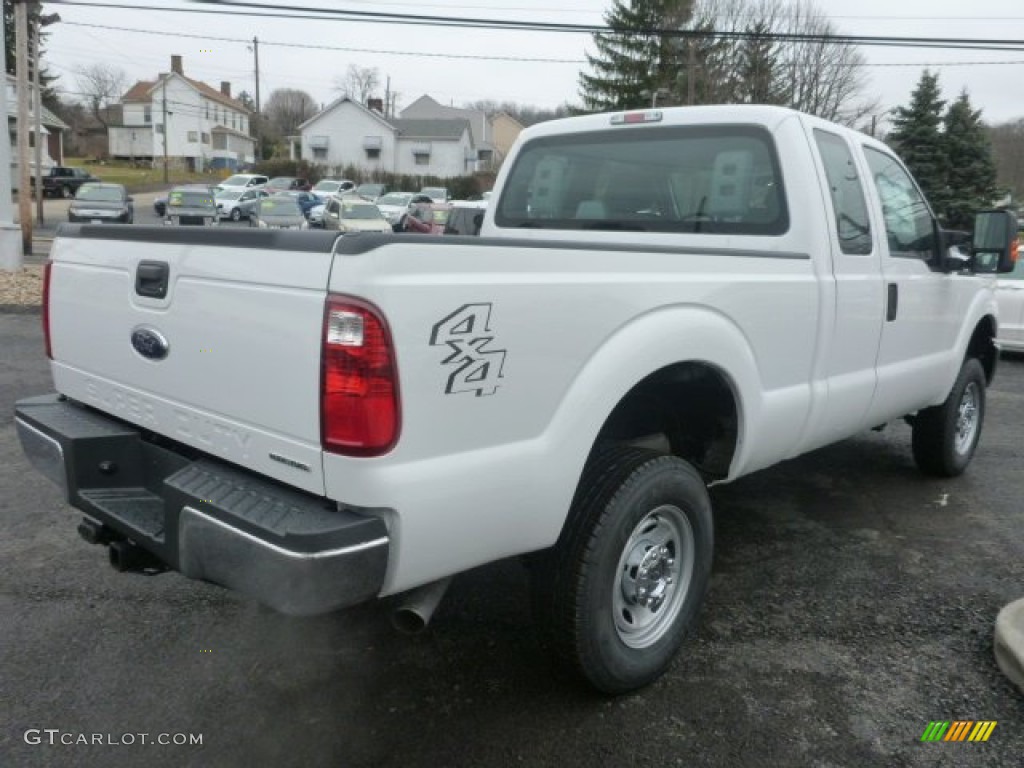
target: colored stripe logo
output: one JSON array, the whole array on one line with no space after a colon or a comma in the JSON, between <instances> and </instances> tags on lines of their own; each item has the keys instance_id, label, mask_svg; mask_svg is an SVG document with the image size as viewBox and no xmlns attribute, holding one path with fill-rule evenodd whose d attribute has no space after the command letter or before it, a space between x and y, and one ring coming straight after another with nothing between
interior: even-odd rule
<instances>
[{"instance_id":1,"label":"colored stripe logo","mask_svg":"<svg viewBox=\"0 0 1024 768\"><path fill-rule=\"evenodd\" d=\"M923 742L961 742L965 741L978 742L988 741L998 721L930 721L920 739Z\"/></svg>"}]
</instances>

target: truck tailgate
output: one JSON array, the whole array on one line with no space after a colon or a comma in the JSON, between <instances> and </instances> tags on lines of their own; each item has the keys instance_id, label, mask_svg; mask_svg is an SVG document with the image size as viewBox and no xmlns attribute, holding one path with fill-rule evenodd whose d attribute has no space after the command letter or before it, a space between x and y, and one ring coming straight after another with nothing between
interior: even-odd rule
<instances>
[{"instance_id":1,"label":"truck tailgate","mask_svg":"<svg viewBox=\"0 0 1024 768\"><path fill-rule=\"evenodd\" d=\"M324 494L319 417L320 344L324 306L335 237L329 233L207 229L193 230L63 225L51 251L49 317L55 386L58 392L154 432L313 493Z\"/></svg>"}]
</instances>

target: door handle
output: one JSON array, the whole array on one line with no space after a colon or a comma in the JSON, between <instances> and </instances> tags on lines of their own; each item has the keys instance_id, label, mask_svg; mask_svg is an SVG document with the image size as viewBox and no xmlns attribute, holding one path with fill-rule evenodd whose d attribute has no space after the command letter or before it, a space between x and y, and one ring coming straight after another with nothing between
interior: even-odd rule
<instances>
[{"instance_id":1,"label":"door handle","mask_svg":"<svg viewBox=\"0 0 1024 768\"><path fill-rule=\"evenodd\" d=\"M148 261L141 261L138 265L136 273L136 281L135 290L138 295L147 297L160 299L165 298L168 290L169 266L166 262Z\"/></svg>"},{"instance_id":2,"label":"door handle","mask_svg":"<svg viewBox=\"0 0 1024 768\"><path fill-rule=\"evenodd\" d=\"M891 322L897 318L898 304L898 284L890 282L887 286L887 302L886 321Z\"/></svg>"}]
</instances>

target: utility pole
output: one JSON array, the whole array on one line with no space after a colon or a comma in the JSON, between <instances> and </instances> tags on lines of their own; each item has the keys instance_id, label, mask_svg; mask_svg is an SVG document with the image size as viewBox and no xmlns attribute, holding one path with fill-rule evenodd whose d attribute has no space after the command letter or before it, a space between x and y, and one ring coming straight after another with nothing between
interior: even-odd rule
<instances>
[{"instance_id":1,"label":"utility pole","mask_svg":"<svg viewBox=\"0 0 1024 768\"><path fill-rule=\"evenodd\" d=\"M42 139L40 71L40 23L38 13L32 21L33 35L32 39L33 45L33 109L35 114L34 161L34 172L36 207L36 220L39 227L44 225L44 210L42 190Z\"/></svg>"},{"instance_id":2,"label":"utility pole","mask_svg":"<svg viewBox=\"0 0 1024 768\"><path fill-rule=\"evenodd\" d=\"M258 37L254 36L253 41L253 45L255 72L255 113L252 120L256 142L255 143L256 150L254 159L258 164L262 159L261 135L260 126L261 111L260 90L260 79L258 49Z\"/></svg>"},{"instance_id":3,"label":"utility pole","mask_svg":"<svg viewBox=\"0 0 1024 768\"><path fill-rule=\"evenodd\" d=\"M164 184L169 184L168 157L168 129L167 120L168 116L167 107L166 92L167 78L165 77L163 81L162 90L162 116L163 144L163 180Z\"/></svg>"},{"instance_id":4,"label":"utility pole","mask_svg":"<svg viewBox=\"0 0 1024 768\"><path fill-rule=\"evenodd\" d=\"M694 38L690 35L687 39L688 54L687 67L687 104L692 106L695 102L695 88L696 66L696 60L694 42Z\"/></svg>"},{"instance_id":5,"label":"utility pole","mask_svg":"<svg viewBox=\"0 0 1024 768\"><path fill-rule=\"evenodd\" d=\"M15 3L17 81L18 120L19 194L19 218L22 236L22 252L27 255L32 253L32 225L31 206L29 132L30 128L29 107L28 48L27 44L28 30L28 6L24 1Z\"/></svg>"}]
</instances>

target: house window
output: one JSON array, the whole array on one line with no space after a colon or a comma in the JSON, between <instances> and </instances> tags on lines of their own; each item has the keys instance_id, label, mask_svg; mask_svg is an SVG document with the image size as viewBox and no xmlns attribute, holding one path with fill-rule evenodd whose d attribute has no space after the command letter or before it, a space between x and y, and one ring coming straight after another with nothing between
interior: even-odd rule
<instances>
[{"instance_id":1,"label":"house window","mask_svg":"<svg viewBox=\"0 0 1024 768\"><path fill-rule=\"evenodd\" d=\"M426 154L414 154L415 165L420 166L424 166L429 165L430 156Z\"/></svg>"},{"instance_id":2,"label":"house window","mask_svg":"<svg viewBox=\"0 0 1024 768\"><path fill-rule=\"evenodd\" d=\"M205 113L205 119L209 120L210 116L210 105L208 101L206 101L205 103L204 101Z\"/></svg>"},{"instance_id":3,"label":"house window","mask_svg":"<svg viewBox=\"0 0 1024 768\"><path fill-rule=\"evenodd\" d=\"M232 112L231 115L231 127L232 129L236 129L236 113Z\"/></svg>"},{"instance_id":4,"label":"house window","mask_svg":"<svg viewBox=\"0 0 1024 768\"><path fill-rule=\"evenodd\" d=\"M201 135L201 139L203 144L210 144L210 134L203 132Z\"/></svg>"},{"instance_id":5,"label":"house window","mask_svg":"<svg viewBox=\"0 0 1024 768\"><path fill-rule=\"evenodd\" d=\"M187 136L187 141L193 143L198 141L198 135L196 131L188 131Z\"/></svg>"},{"instance_id":6,"label":"house window","mask_svg":"<svg viewBox=\"0 0 1024 768\"><path fill-rule=\"evenodd\" d=\"M313 160L327 160L327 149L324 147L313 147L312 150Z\"/></svg>"},{"instance_id":7,"label":"house window","mask_svg":"<svg viewBox=\"0 0 1024 768\"><path fill-rule=\"evenodd\" d=\"M143 115L144 123L149 124L152 120L152 107L148 105L143 106Z\"/></svg>"},{"instance_id":8,"label":"house window","mask_svg":"<svg viewBox=\"0 0 1024 768\"><path fill-rule=\"evenodd\" d=\"M368 160L376 160L380 158L381 151L380 148L366 148L366 155Z\"/></svg>"},{"instance_id":9,"label":"house window","mask_svg":"<svg viewBox=\"0 0 1024 768\"><path fill-rule=\"evenodd\" d=\"M164 132L164 125L161 123L155 125L155 130L157 134L163 134Z\"/></svg>"},{"instance_id":10,"label":"house window","mask_svg":"<svg viewBox=\"0 0 1024 768\"><path fill-rule=\"evenodd\" d=\"M240 131L244 133L248 133L247 125L246 120L243 115L240 119Z\"/></svg>"}]
</instances>

